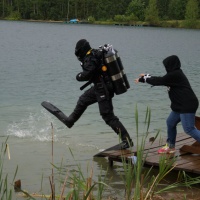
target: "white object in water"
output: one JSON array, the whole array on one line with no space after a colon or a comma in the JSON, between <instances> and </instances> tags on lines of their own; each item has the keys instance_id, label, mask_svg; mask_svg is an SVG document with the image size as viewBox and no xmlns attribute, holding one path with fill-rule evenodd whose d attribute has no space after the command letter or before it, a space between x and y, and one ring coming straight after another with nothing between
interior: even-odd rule
<instances>
[{"instance_id":1,"label":"white object in water","mask_svg":"<svg viewBox=\"0 0 200 200\"><path fill-rule=\"evenodd\" d=\"M135 156L131 156L127 158L131 158L132 162L133 165L134 163L134 166L137 162L137 157Z\"/></svg>"}]
</instances>

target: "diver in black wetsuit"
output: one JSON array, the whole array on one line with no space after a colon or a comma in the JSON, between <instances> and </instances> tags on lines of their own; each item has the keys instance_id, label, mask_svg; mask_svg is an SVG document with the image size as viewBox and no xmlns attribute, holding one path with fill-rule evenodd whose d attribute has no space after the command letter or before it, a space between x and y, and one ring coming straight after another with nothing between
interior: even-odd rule
<instances>
[{"instance_id":1,"label":"diver in black wetsuit","mask_svg":"<svg viewBox=\"0 0 200 200\"><path fill-rule=\"evenodd\" d=\"M120 136L122 141L121 148L124 149L128 148L134 145L127 131L123 125L119 120L117 116L114 115L113 108L112 98L114 97L114 93L113 86L110 76L108 76L108 73L101 70L102 64L101 58L102 58L97 49L92 49L88 41L84 39L82 39L77 42L75 49L75 54L80 62L81 62L82 72L78 73L76 77L77 81L88 81L94 85L87 90L80 96L76 106L73 112L68 117L61 112L61 111L56 108L54 113L48 110L58 118L70 129L74 124L81 116L87 108L89 106L95 103L98 103L99 109L100 114L107 125L108 125Z\"/></svg>"}]
</instances>

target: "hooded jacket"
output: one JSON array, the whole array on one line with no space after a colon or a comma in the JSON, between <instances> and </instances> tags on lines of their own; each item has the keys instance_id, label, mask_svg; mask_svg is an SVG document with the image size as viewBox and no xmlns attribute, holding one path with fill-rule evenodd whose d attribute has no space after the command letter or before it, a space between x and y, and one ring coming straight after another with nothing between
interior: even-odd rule
<instances>
[{"instance_id":1,"label":"hooded jacket","mask_svg":"<svg viewBox=\"0 0 200 200\"><path fill-rule=\"evenodd\" d=\"M169 97L171 101L171 109L176 112L183 113L195 113L198 107L199 103L197 98L191 87L189 82L187 78L181 69L181 64L179 59L175 54L164 59L163 62L165 68L167 72L167 74L162 77L151 76L151 77L146 79L146 82L154 86L166 86L168 87L168 91Z\"/></svg>"}]
</instances>

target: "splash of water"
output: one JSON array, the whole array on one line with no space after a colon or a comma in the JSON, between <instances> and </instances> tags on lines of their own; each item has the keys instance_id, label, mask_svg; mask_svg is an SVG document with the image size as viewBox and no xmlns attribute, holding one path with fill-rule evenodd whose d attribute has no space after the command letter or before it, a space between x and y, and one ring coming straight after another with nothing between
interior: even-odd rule
<instances>
[{"instance_id":1,"label":"splash of water","mask_svg":"<svg viewBox=\"0 0 200 200\"><path fill-rule=\"evenodd\" d=\"M22 119L18 122L14 122L8 126L7 133L7 135L12 136L14 136L20 138L29 138L29 139L43 142L46 141L50 141L52 138L52 128L50 122L52 122L51 116L46 113L45 111L41 110L40 113L36 113L34 114L30 113L27 119ZM54 135L54 140L56 141L57 139L56 135Z\"/></svg>"}]
</instances>

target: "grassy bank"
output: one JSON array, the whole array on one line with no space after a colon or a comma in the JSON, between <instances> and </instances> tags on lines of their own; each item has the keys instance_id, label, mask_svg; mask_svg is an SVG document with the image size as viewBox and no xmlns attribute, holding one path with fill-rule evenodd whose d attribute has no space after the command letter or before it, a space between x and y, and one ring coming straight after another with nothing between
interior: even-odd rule
<instances>
[{"instance_id":1,"label":"grassy bank","mask_svg":"<svg viewBox=\"0 0 200 200\"><path fill-rule=\"evenodd\" d=\"M173 28L181 28L196 29L200 29L200 20L195 21L177 20L159 21L155 23L152 23L140 21L124 22L120 22L111 20L103 21L98 21L93 20L89 21L81 21L77 24L86 24L103 25L107 25L126 26L130 26L149 27L154 27ZM33 19L25 20L21 20L17 18L12 18L6 17L8 18L0 18L0 20L20 21L39 22L56 23L60 23L73 24L68 22L63 20L63 21L45 20L31 20Z\"/></svg>"},{"instance_id":2,"label":"grassy bank","mask_svg":"<svg viewBox=\"0 0 200 200\"><path fill-rule=\"evenodd\" d=\"M124 22L106 21L94 21L93 24L110 25L130 26L140 26L155 27L172 28L181 28L200 29L200 20L198 20L195 22L191 21L179 20L171 20L167 21L160 21L156 23L152 23L139 21L129 22Z\"/></svg>"}]
</instances>

